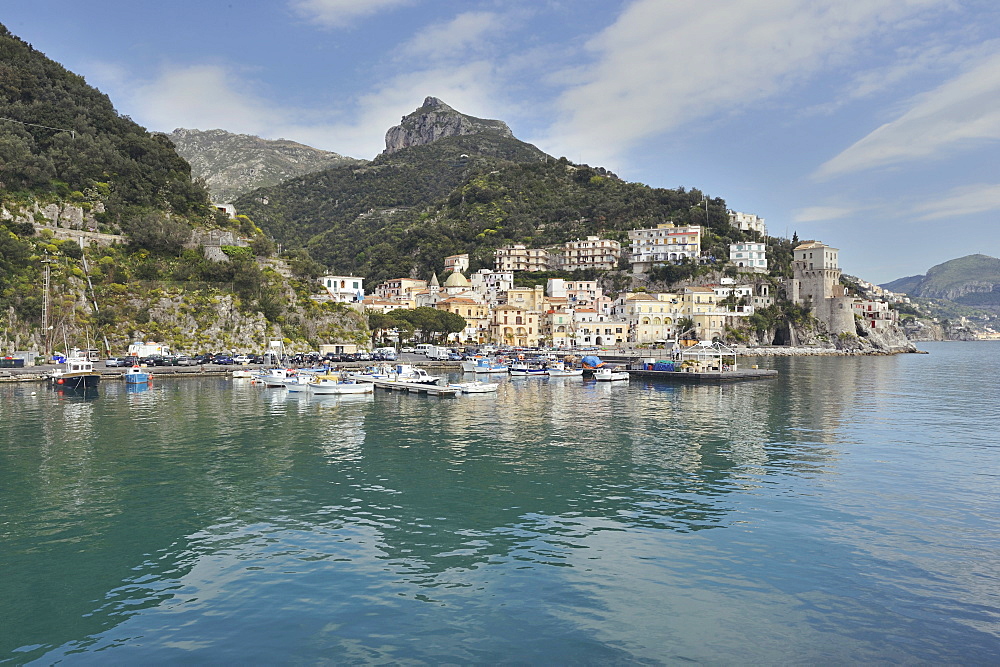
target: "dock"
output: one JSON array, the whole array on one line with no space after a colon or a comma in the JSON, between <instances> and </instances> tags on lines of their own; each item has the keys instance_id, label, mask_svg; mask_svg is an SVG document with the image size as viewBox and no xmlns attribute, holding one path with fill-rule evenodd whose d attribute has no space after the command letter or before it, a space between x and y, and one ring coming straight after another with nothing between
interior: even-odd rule
<instances>
[{"instance_id":1,"label":"dock","mask_svg":"<svg viewBox=\"0 0 1000 667\"><path fill-rule=\"evenodd\" d=\"M778 377L778 371L771 369L756 369L752 368L717 372L662 371L646 370L628 370L630 377L634 377L688 383L711 383L765 379Z\"/></svg>"},{"instance_id":2,"label":"dock","mask_svg":"<svg viewBox=\"0 0 1000 667\"><path fill-rule=\"evenodd\" d=\"M451 387L420 383L391 380L385 380L366 378L359 378L358 381L372 383L378 388L390 391L406 391L412 393L421 393L438 396L456 396L459 390Z\"/></svg>"}]
</instances>

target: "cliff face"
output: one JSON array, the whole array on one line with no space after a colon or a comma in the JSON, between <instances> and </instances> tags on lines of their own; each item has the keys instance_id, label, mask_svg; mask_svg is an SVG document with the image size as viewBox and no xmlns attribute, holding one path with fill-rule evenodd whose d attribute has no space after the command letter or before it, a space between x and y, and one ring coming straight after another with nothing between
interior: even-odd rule
<instances>
[{"instance_id":1,"label":"cliff face","mask_svg":"<svg viewBox=\"0 0 1000 667\"><path fill-rule=\"evenodd\" d=\"M261 187L270 186L295 177L338 166L357 164L362 161L283 139L268 140L252 135L236 134L221 130L176 129L168 136L175 146L178 153L190 163L193 175L205 179L213 199L216 203L229 203L240 195Z\"/></svg>"},{"instance_id":2,"label":"cliff face","mask_svg":"<svg viewBox=\"0 0 1000 667\"><path fill-rule=\"evenodd\" d=\"M510 129L503 121L474 118L458 112L436 97L427 97L420 108L402 119L400 125L390 128L386 134L386 148L383 154L390 154L408 147L428 144L446 137L485 133L489 133L505 137L514 137Z\"/></svg>"}]
</instances>

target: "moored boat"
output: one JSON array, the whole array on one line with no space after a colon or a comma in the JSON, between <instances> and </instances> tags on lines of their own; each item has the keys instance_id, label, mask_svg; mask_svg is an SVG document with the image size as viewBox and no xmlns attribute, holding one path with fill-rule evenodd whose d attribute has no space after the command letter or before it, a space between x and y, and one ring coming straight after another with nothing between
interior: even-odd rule
<instances>
[{"instance_id":1,"label":"moored boat","mask_svg":"<svg viewBox=\"0 0 1000 667\"><path fill-rule=\"evenodd\" d=\"M342 379L322 377L317 377L305 385L309 394L326 395L365 394L374 392L375 385L369 382L361 382L351 379Z\"/></svg>"},{"instance_id":2,"label":"moored boat","mask_svg":"<svg viewBox=\"0 0 1000 667\"><path fill-rule=\"evenodd\" d=\"M124 377L126 384L144 384L149 382L152 377L151 373L137 365L134 365L125 372Z\"/></svg>"},{"instance_id":3,"label":"moored boat","mask_svg":"<svg viewBox=\"0 0 1000 667\"><path fill-rule=\"evenodd\" d=\"M595 380L600 381L612 382L625 381L629 381L630 377L628 372L621 370L617 370L610 367L603 367L594 371L593 373Z\"/></svg>"},{"instance_id":4,"label":"moored boat","mask_svg":"<svg viewBox=\"0 0 1000 667\"><path fill-rule=\"evenodd\" d=\"M490 383L478 381L473 382L455 383L449 384L449 387L458 389L462 393L487 393L496 392L499 386L499 383Z\"/></svg>"},{"instance_id":5,"label":"moored boat","mask_svg":"<svg viewBox=\"0 0 1000 667\"><path fill-rule=\"evenodd\" d=\"M583 375L583 369L567 367L563 361L557 361L551 363L546 370L548 375L551 377L579 377Z\"/></svg>"},{"instance_id":6,"label":"moored boat","mask_svg":"<svg viewBox=\"0 0 1000 667\"><path fill-rule=\"evenodd\" d=\"M55 370L50 377L50 382L54 387L70 389L89 389L96 388L100 381L100 375L93 370L93 363L84 357L75 356L65 359L64 368Z\"/></svg>"}]
</instances>

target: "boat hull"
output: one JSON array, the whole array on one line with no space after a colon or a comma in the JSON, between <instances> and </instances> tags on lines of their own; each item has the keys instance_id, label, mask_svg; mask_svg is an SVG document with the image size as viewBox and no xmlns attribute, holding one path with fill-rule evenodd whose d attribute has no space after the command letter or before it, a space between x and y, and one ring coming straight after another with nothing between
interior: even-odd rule
<instances>
[{"instance_id":1,"label":"boat hull","mask_svg":"<svg viewBox=\"0 0 1000 667\"><path fill-rule=\"evenodd\" d=\"M90 389L98 387L100 380L100 374L82 374L76 375L70 374L66 374L54 377L51 379L53 386L69 389Z\"/></svg>"}]
</instances>

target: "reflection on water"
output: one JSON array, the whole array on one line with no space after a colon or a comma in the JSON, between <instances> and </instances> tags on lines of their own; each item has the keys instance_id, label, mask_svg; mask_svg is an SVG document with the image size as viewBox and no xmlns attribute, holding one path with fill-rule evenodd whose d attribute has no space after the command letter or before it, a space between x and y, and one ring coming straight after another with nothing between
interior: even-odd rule
<instances>
[{"instance_id":1,"label":"reflection on water","mask_svg":"<svg viewBox=\"0 0 1000 667\"><path fill-rule=\"evenodd\" d=\"M779 358L782 380L721 385L679 385L637 381L622 386L579 379L503 378L498 393L445 399L392 392L358 396L314 396L214 378L158 381L138 393L108 382L99 401L76 400L0 385L0 510L3 514L0 593L9 615L0 626L0 655L53 662L80 651L118 661L552 662L731 661L984 661L997 641L995 585L999 573L996 487L986 474L996 442L971 435L941 440L929 427L936 375L925 368L956 361L911 355L881 359ZM971 393L949 407L968 406L973 421L985 406ZM970 554L968 568L955 565L958 554ZM995 375L979 387L997 388Z\"/></svg>"}]
</instances>

